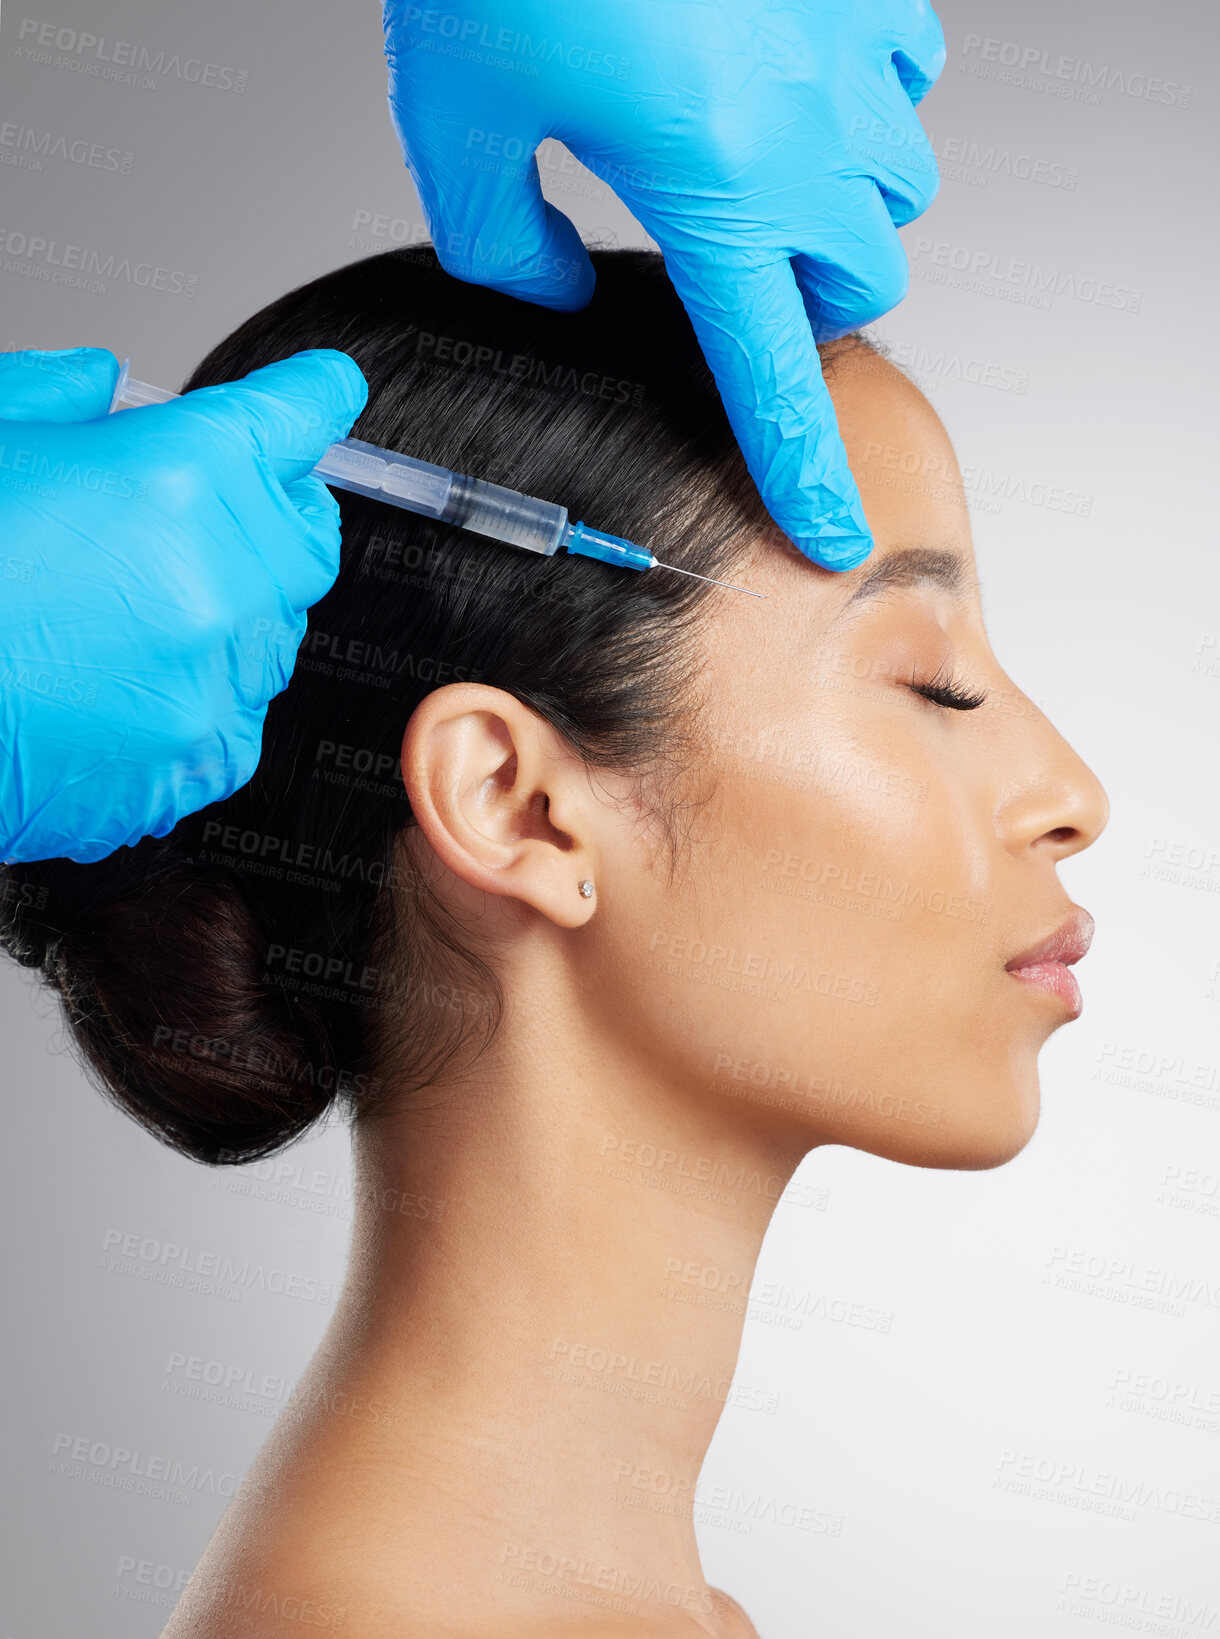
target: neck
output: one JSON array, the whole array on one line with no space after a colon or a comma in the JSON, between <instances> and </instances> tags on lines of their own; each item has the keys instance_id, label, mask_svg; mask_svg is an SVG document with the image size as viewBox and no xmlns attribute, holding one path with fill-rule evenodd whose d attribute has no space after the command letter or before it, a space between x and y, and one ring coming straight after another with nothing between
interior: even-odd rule
<instances>
[{"instance_id":1,"label":"neck","mask_svg":"<svg viewBox=\"0 0 1220 1639\"><path fill-rule=\"evenodd\" d=\"M463 1542L465 1576L502 1601L508 1587L521 1621L569 1616L572 1628L629 1611L637 1619L685 1617L673 1631L719 1632L694 1538L695 1481L726 1402L767 1409L759 1389L731 1388L751 1277L774 1205L808 1145L750 1125L751 1108L698 1088L685 1098L611 1040L591 1043L588 1028L556 1029L554 1015L532 1027L518 1016L474 1079L413 1095L408 1106L360 1125L355 1134L358 1209L348 1280L322 1355L325 1372L385 1407L379 1502L413 1543L445 1533Z\"/></svg>"}]
</instances>

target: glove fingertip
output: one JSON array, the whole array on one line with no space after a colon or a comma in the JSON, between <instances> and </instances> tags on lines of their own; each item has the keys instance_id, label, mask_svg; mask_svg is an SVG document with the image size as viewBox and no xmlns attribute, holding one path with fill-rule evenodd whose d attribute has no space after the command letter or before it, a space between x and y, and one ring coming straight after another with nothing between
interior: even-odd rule
<instances>
[{"instance_id":1,"label":"glove fingertip","mask_svg":"<svg viewBox=\"0 0 1220 1639\"><path fill-rule=\"evenodd\" d=\"M488 248L476 234L473 249L454 250L443 233L437 238L436 253L444 269L454 277L560 312L575 312L587 306L594 293L596 277L592 262L573 222L560 210L543 200L535 178L534 186L506 193L497 202L494 230L488 229ZM470 235L462 235L458 242L465 248ZM505 255L505 247L511 247L512 255Z\"/></svg>"},{"instance_id":2,"label":"glove fingertip","mask_svg":"<svg viewBox=\"0 0 1220 1639\"><path fill-rule=\"evenodd\" d=\"M40 421L63 424L98 419L108 412L120 369L114 355L104 348L85 347L61 350L27 350L0 357L0 419Z\"/></svg>"},{"instance_id":3,"label":"glove fingertip","mask_svg":"<svg viewBox=\"0 0 1220 1639\"><path fill-rule=\"evenodd\" d=\"M762 496L776 522L803 555L824 568L844 573L859 566L872 553L874 541L852 473L842 453L836 425L823 429L825 466L811 474L807 469L801 482L793 484L791 468L784 483L782 465L772 469L777 482Z\"/></svg>"},{"instance_id":4,"label":"glove fingertip","mask_svg":"<svg viewBox=\"0 0 1220 1639\"><path fill-rule=\"evenodd\" d=\"M796 539L795 543L803 554L821 567L837 572L847 572L856 568L868 558L873 548L871 536L854 535L841 537L824 534L815 534Z\"/></svg>"},{"instance_id":5,"label":"glove fingertip","mask_svg":"<svg viewBox=\"0 0 1220 1639\"><path fill-rule=\"evenodd\" d=\"M820 494L807 496L808 507L799 526L785 531L803 554L821 567L839 572L846 572L859 566L872 553L874 541L857 496L853 495L830 501L824 489ZM791 497L785 512L791 517ZM854 491L854 482L848 478Z\"/></svg>"},{"instance_id":6,"label":"glove fingertip","mask_svg":"<svg viewBox=\"0 0 1220 1639\"><path fill-rule=\"evenodd\" d=\"M368 383L360 367L351 355L340 349L305 349L293 356L317 361L328 373L332 381L338 414L349 413L353 421L366 406L369 391Z\"/></svg>"},{"instance_id":7,"label":"glove fingertip","mask_svg":"<svg viewBox=\"0 0 1220 1639\"><path fill-rule=\"evenodd\" d=\"M527 295L538 304L559 312L577 312L588 305L594 293L596 276L591 260L583 245L578 243L569 257L562 260L560 265L550 276L539 274L529 287L518 286L512 294Z\"/></svg>"},{"instance_id":8,"label":"glove fingertip","mask_svg":"<svg viewBox=\"0 0 1220 1639\"><path fill-rule=\"evenodd\" d=\"M189 392L172 407L181 414L190 414L194 408L205 411L212 420L244 434L258 453L269 459L276 476L283 482L308 473L332 443L347 435L367 398L367 383L357 364L347 354L331 349L305 350L253 370L237 380Z\"/></svg>"}]
</instances>

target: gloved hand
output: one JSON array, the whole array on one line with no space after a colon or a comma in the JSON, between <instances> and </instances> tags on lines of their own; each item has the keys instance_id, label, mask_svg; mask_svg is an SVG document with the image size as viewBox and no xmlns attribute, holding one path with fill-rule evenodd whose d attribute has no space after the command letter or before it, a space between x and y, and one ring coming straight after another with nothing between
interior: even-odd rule
<instances>
[{"instance_id":1,"label":"gloved hand","mask_svg":"<svg viewBox=\"0 0 1220 1639\"><path fill-rule=\"evenodd\" d=\"M0 355L0 860L23 861L63 856L89 863L147 834L162 836L182 817L234 792L256 768L267 703L290 678L309 606L327 591L339 570L339 508L321 480L307 476L329 444L348 433L368 394L360 369L343 353L314 350L254 371L238 383L204 388L169 403L107 415L118 373L114 356L98 348Z\"/></svg>"},{"instance_id":2,"label":"gloved hand","mask_svg":"<svg viewBox=\"0 0 1220 1639\"><path fill-rule=\"evenodd\" d=\"M937 165L913 109L944 66L944 36L927 0L526 0L467 0L457 9L383 0L391 114L443 265L456 276L566 311L582 307L593 293L593 271L572 222L542 198L534 149L553 135L614 190L658 244L710 365L751 472L774 521L811 559L846 570L862 561L872 545L813 344L846 333L890 310L907 291L907 263L895 229L920 215L937 192Z\"/></svg>"}]
</instances>

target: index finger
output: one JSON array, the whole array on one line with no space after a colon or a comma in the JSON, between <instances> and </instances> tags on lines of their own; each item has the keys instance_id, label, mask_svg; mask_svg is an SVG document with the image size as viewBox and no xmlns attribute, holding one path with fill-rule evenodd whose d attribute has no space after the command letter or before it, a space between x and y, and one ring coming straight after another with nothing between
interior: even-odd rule
<instances>
[{"instance_id":1,"label":"index finger","mask_svg":"<svg viewBox=\"0 0 1220 1639\"><path fill-rule=\"evenodd\" d=\"M849 467L807 313L791 265L786 258L755 265L720 248L675 251L663 246L667 270L692 322L750 472L771 517L803 554L822 567L842 571L854 568L868 556L873 544L856 483Z\"/></svg>"},{"instance_id":2,"label":"index finger","mask_svg":"<svg viewBox=\"0 0 1220 1639\"><path fill-rule=\"evenodd\" d=\"M281 484L307 475L332 443L346 436L367 401L367 384L357 364L345 353L328 349L307 350L253 371L237 381L199 389L178 400L176 405L245 433Z\"/></svg>"}]
</instances>

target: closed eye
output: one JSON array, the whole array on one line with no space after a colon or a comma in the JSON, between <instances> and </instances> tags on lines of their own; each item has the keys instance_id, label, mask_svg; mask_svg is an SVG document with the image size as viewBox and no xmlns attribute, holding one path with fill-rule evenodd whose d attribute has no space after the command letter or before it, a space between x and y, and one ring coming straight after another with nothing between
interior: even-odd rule
<instances>
[{"instance_id":1,"label":"closed eye","mask_svg":"<svg viewBox=\"0 0 1220 1639\"><path fill-rule=\"evenodd\" d=\"M972 691L957 682L942 668L933 678L923 683L917 683L913 678L910 686L914 692L938 706L959 711L975 710L987 699L987 690Z\"/></svg>"}]
</instances>

